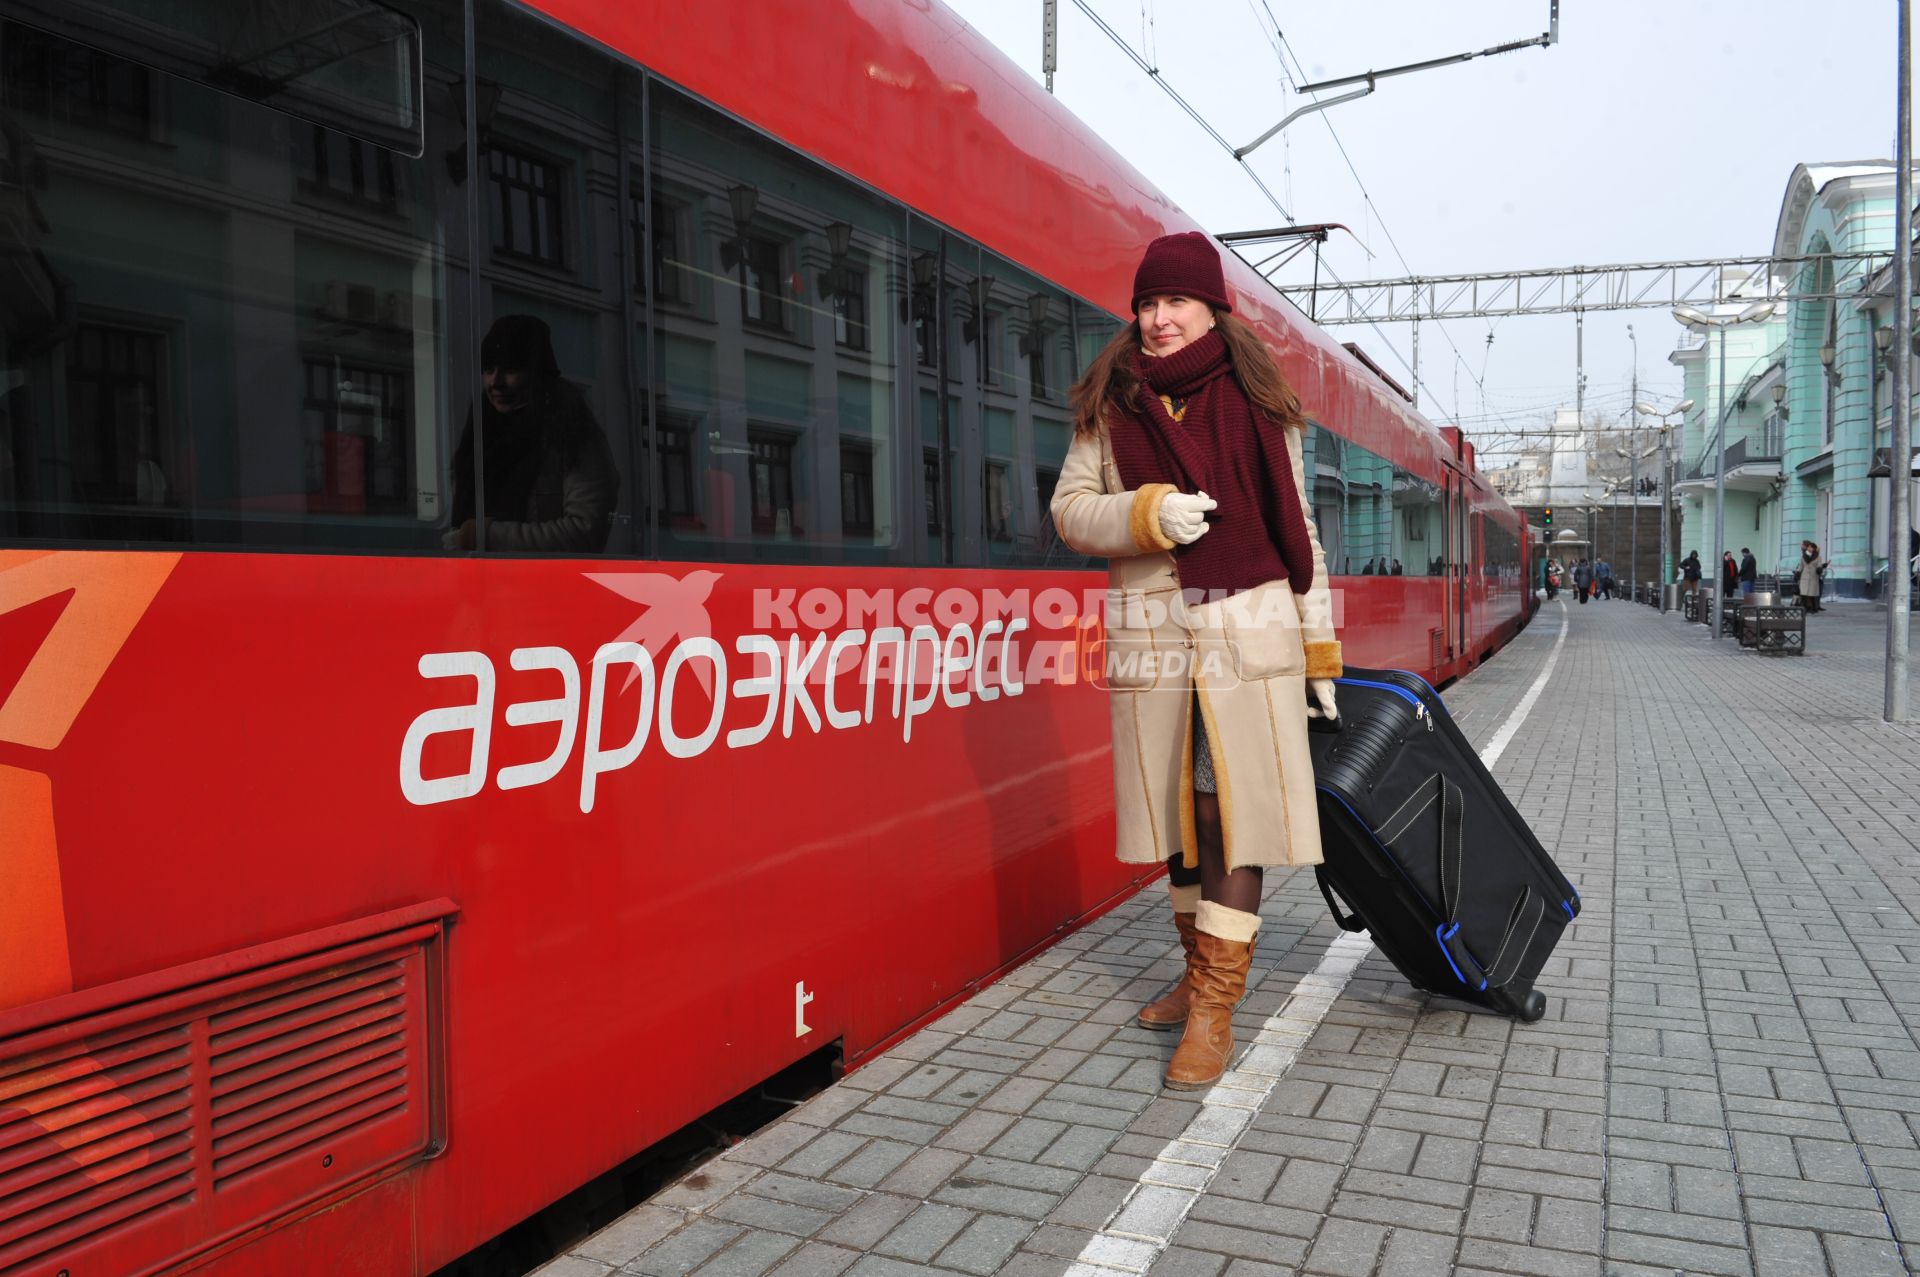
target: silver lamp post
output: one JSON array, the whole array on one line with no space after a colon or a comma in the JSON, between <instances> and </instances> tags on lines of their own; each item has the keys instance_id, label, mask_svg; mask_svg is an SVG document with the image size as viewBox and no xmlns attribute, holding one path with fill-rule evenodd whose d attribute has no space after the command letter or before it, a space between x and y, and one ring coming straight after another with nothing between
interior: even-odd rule
<instances>
[{"instance_id":1,"label":"silver lamp post","mask_svg":"<svg viewBox=\"0 0 1920 1277\"><path fill-rule=\"evenodd\" d=\"M1630 489L1632 516L1633 520L1628 574L1630 598L1639 601L1637 547L1638 515L1637 456L1631 456L1630 461L1632 484ZM1637 337L1630 323L1626 331L1633 348L1633 364L1629 404L1637 402L1637 378L1638 368ZM1628 412L1629 433L1628 448L1630 453L1637 451L1637 419L1633 413Z\"/></svg>"},{"instance_id":2,"label":"silver lamp post","mask_svg":"<svg viewBox=\"0 0 1920 1277\"><path fill-rule=\"evenodd\" d=\"M1895 723L1909 718L1909 662L1911 595L1907 541L1912 517L1908 507L1911 490L1911 356L1914 332L1912 310L1913 270L1911 49L1911 0L1899 0L1897 7L1897 78L1895 146L1895 225L1893 291L1895 365L1891 370L1892 419L1890 440L1892 456L1888 509L1888 549L1889 579L1883 717Z\"/></svg>"},{"instance_id":3,"label":"silver lamp post","mask_svg":"<svg viewBox=\"0 0 1920 1277\"><path fill-rule=\"evenodd\" d=\"M1635 403L1635 411L1640 414L1661 419L1659 450L1662 455L1661 479L1662 521L1660 530L1661 586L1662 590L1660 608L1665 611L1664 587L1673 571L1669 542L1669 533L1671 521L1671 463L1669 453L1672 424L1665 419L1676 416L1682 416L1694 406L1695 401L1688 397L1670 409L1660 410L1643 403Z\"/></svg>"},{"instance_id":4,"label":"silver lamp post","mask_svg":"<svg viewBox=\"0 0 1920 1277\"><path fill-rule=\"evenodd\" d=\"M1683 305L1674 308L1673 315L1681 323L1715 329L1718 336L1718 383L1717 418L1713 441L1715 460L1715 512L1712 568L1714 587L1710 594L1710 638L1716 642L1722 637L1722 612L1724 605L1721 564L1725 553L1724 495L1725 491L1725 454L1724 435L1727 418L1725 337L1727 329L1740 323L1764 321L1777 309L1772 301L1754 302L1733 315L1710 315L1694 307Z\"/></svg>"}]
</instances>

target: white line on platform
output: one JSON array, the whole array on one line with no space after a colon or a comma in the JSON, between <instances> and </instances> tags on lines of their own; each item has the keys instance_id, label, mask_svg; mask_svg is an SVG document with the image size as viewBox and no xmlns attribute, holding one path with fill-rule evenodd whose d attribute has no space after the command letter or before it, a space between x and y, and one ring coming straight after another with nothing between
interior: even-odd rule
<instances>
[{"instance_id":1,"label":"white line on platform","mask_svg":"<svg viewBox=\"0 0 1920 1277\"><path fill-rule=\"evenodd\" d=\"M1504 723L1481 752L1481 762L1490 768L1515 736L1549 681L1568 632L1569 618L1564 601L1559 604L1563 615L1560 631L1541 672Z\"/></svg>"},{"instance_id":2,"label":"white line on platform","mask_svg":"<svg viewBox=\"0 0 1920 1277\"><path fill-rule=\"evenodd\" d=\"M1103 1277L1145 1273L1162 1254L1219 1169L1373 947L1365 933L1342 933L1276 1012L1260 1027L1234 1067L1200 1097L1201 1110L1143 1173L1106 1225L1088 1241L1066 1277ZM1561 602L1562 626L1541 672L1479 756L1489 767L1514 737L1550 679L1568 631L1569 615Z\"/></svg>"}]
</instances>

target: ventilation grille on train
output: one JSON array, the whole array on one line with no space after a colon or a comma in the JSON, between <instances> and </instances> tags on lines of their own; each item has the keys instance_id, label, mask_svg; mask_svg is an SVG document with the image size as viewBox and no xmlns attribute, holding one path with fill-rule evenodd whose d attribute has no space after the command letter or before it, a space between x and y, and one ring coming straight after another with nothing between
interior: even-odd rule
<instances>
[{"instance_id":1,"label":"ventilation grille on train","mask_svg":"<svg viewBox=\"0 0 1920 1277\"><path fill-rule=\"evenodd\" d=\"M407 1103L412 1079L407 1045L408 971L395 960L365 967L349 974L299 982L276 996L210 1018L213 1183L217 1190L234 1177L281 1162L310 1143L380 1117Z\"/></svg>"},{"instance_id":2,"label":"ventilation grille on train","mask_svg":"<svg viewBox=\"0 0 1920 1277\"><path fill-rule=\"evenodd\" d=\"M439 1093L440 947L451 905L444 901L0 1014L0 1275L147 1272L176 1262L248 1228L271 1223L358 1180L429 1156L441 1143L444 1097Z\"/></svg>"},{"instance_id":3,"label":"ventilation grille on train","mask_svg":"<svg viewBox=\"0 0 1920 1277\"><path fill-rule=\"evenodd\" d=\"M1430 628L1430 665L1437 670L1444 662L1446 655L1446 647L1444 639L1442 628Z\"/></svg>"},{"instance_id":4,"label":"ventilation grille on train","mask_svg":"<svg viewBox=\"0 0 1920 1277\"><path fill-rule=\"evenodd\" d=\"M18 1264L106 1230L177 1205L192 1197L195 1165L191 1030L178 1025L155 1032L138 1032L91 1046L0 1065L0 1272L12 1273Z\"/></svg>"}]
</instances>

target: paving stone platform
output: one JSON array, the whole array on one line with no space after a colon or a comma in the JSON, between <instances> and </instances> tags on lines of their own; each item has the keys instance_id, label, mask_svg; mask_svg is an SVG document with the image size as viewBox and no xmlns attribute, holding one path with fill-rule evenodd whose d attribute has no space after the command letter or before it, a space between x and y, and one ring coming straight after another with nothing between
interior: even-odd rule
<instances>
[{"instance_id":1,"label":"paving stone platform","mask_svg":"<svg viewBox=\"0 0 1920 1277\"><path fill-rule=\"evenodd\" d=\"M1809 619L1809 655L1764 657L1634 603L1548 604L1521 638L1445 696L1469 738L1484 746L1551 659L1550 683L1493 770L1583 896L1583 910L1541 978L1548 1017L1526 1026L1414 993L1377 952L1362 961L1254 1104L1204 1113L1197 1097L1160 1088L1173 1037L1135 1028L1132 1013L1177 975L1179 951L1162 889L1146 891L540 1270L543 1276L1018 1274L1116 1273L1426 1277L1723 1274L1860 1277L1920 1272L1920 725L1880 723L1883 611L1844 603ZM1309 872L1271 873L1249 997L1235 1019L1240 1040L1314 1003L1314 972L1338 937ZM1127 1228L1168 1245L1089 1246L1125 1207Z\"/></svg>"}]
</instances>

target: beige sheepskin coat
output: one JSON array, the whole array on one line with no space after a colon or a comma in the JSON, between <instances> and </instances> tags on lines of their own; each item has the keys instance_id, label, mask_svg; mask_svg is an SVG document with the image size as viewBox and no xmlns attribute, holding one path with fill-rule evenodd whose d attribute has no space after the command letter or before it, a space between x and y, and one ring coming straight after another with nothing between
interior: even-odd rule
<instances>
[{"instance_id":1,"label":"beige sheepskin coat","mask_svg":"<svg viewBox=\"0 0 1920 1277\"><path fill-rule=\"evenodd\" d=\"M1220 805L1227 867L1312 865L1322 859L1313 774L1307 746L1306 679L1338 677L1342 668L1322 545L1307 513L1314 571L1311 589L1298 595L1284 579L1214 602L1182 601L1172 542L1161 532L1158 507L1172 485L1124 489L1104 429L1096 435L1077 435L1066 457L1050 508L1062 541L1077 551L1110 559L1106 622L1119 860L1152 863L1180 853L1190 866L1198 856L1192 800L1192 713L1197 703L1204 718ZM1299 430L1285 429L1302 511L1309 512Z\"/></svg>"}]
</instances>

